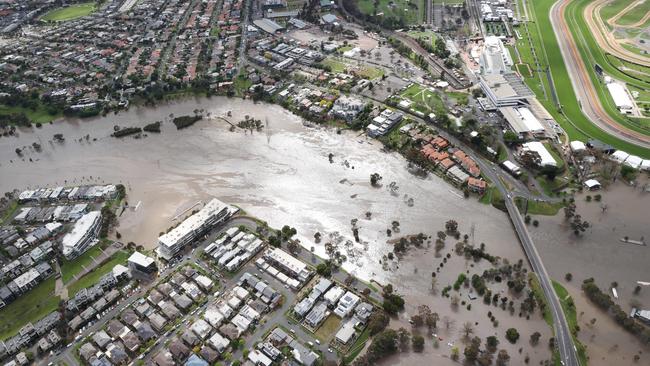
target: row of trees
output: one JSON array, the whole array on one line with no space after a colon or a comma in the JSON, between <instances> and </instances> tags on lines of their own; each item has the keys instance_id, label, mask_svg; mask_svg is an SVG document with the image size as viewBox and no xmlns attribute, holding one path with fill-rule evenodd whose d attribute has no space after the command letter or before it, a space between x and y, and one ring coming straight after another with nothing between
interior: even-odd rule
<instances>
[{"instance_id":1,"label":"row of trees","mask_svg":"<svg viewBox=\"0 0 650 366\"><path fill-rule=\"evenodd\" d=\"M607 293L603 292L596 284L594 278L589 278L584 281L582 285L582 289L587 297L599 307L604 310L610 313L616 322L629 332L635 335L646 345L650 345L650 328L644 326L633 318L628 316L626 312L621 309L620 305L616 304Z\"/></svg>"}]
</instances>

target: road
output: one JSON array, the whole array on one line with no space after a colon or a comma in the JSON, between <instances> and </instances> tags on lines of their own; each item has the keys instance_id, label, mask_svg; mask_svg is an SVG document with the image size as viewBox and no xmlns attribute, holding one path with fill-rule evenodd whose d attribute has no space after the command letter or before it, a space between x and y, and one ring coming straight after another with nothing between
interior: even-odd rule
<instances>
[{"instance_id":1,"label":"road","mask_svg":"<svg viewBox=\"0 0 650 366\"><path fill-rule=\"evenodd\" d=\"M467 88L471 86L470 82L466 80L461 80L453 74L453 71L445 67L442 61L432 56L423 48L413 38L401 33L395 32L382 28L383 35L387 37L392 37L399 40L412 48L415 53L421 55L435 73L439 74L441 78L445 79L449 83L451 87L458 90ZM342 0L338 0L338 7L349 19L353 19L362 25L366 24L365 20L354 17L354 15L346 10ZM373 26L380 27L374 23Z\"/></svg>"},{"instance_id":2,"label":"road","mask_svg":"<svg viewBox=\"0 0 650 366\"><path fill-rule=\"evenodd\" d=\"M537 274L541 286L548 303L553 319L553 327L555 332L556 344L560 354L560 358L566 366L578 366L580 365L569 326L551 282L550 278L542 262L541 258L527 229L524 220L514 202L514 198L502 184L499 178L499 174L491 174L497 179L492 179L495 185L504 197L506 207L512 223L533 270Z\"/></svg>"},{"instance_id":3,"label":"road","mask_svg":"<svg viewBox=\"0 0 650 366\"><path fill-rule=\"evenodd\" d=\"M581 56L575 41L564 16L566 7L571 0L560 0L552 5L550 12L550 20L575 93L583 113L597 126L608 133L622 140L645 148L650 150L650 137L621 125L610 116L604 109L599 98L584 61Z\"/></svg>"},{"instance_id":4,"label":"road","mask_svg":"<svg viewBox=\"0 0 650 366\"><path fill-rule=\"evenodd\" d=\"M252 334L245 337L248 341L256 342L267 331L279 324L289 325L288 320L285 316L286 311L295 304L296 295L293 291L287 290L273 278L258 270L253 263L257 256L253 258L239 270L236 276L229 278L220 275L209 265L199 258L199 253L219 236L230 228L243 226L252 232L256 232L258 228L258 222L251 217L243 216L235 216L224 224L212 230L190 253L186 253L179 262L160 271L156 279L128 293L126 298L120 300L97 321L78 333L79 339L72 342L57 355L50 357L46 357L39 363L44 366L50 362L55 364L60 361L70 365L79 364L73 353L76 345L82 342L86 338L105 326L109 321L119 315L122 311L141 298L153 287L159 284L159 280L165 278L175 270L189 263L197 265L212 274L212 278L219 278L220 286L220 292L224 293L236 285L243 272L249 272L256 275L284 294L284 300L280 309L276 309L263 317L260 324ZM208 294L207 300L197 311L184 316L185 320L167 333L159 337L156 342L146 353L145 361L155 354L167 341L176 336L176 330L184 325L186 320L192 321L200 316L207 305L214 300L213 294ZM303 249L294 255L304 262L315 266L324 260ZM371 287L361 281L355 280L352 285L360 293L367 287L371 292L370 296L380 302L379 294ZM320 345L315 345L314 349L320 350L327 361L336 361L336 354L328 352L328 345L325 341ZM295 332L297 338L305 342L315 337L307 333L299 324L291 327ZM343 284L348 275L345 271L340 270L332 273L332 277ZM242 358L241 350L233 353L233 359Z\"/></svg>"}]
</instances>

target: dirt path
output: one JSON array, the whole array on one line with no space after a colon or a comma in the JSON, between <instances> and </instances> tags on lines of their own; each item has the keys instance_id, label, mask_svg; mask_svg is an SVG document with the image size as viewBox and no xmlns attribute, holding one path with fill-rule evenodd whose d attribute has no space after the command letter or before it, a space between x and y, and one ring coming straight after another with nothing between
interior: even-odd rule
<instances>
[{"instance_id":1,"label":"dirt path","mask_svg":"<svg viewBox=\"0 0 650 366\"><path fill-rule=\"evenodd\" d=\"M624 60L650 68L650 58L636 54L624 48L609 30L603 20L599 15L601 9L611 0L597 0L587 5L584 10L583 16L597 43L604 51ZM610 22L624 13L625 9L610 20ZM643 20L645 22L650 15L648 12ZM638 1L625 8L637 5Z\"/></svg>"},{"instance_id":2,"label":"dirt path","mask_svg":"<svg viewBox=\"0 0 650 366\"><path fill-rule=\"evenodd\" d=\"M633 24L629 25L622 25L618 24L618 20L627 13L633 10L637 6L649 0L637 0L629 5L607 21L607 23L614 27L625 28L633 28L638 27L644 24L650 16L650 12L647 12L643 18L639 21Z\"/></svg>"},{"instance_id":3,"label":"dirt path","mask_svg":"<svg viewBox=\"0 0 650 366\"><path fill-rule=\"evenodd\" d=\"M60 267L57 260L56 262L55 260L55 273L59 274L55 282L55 295L60 297L63 300L68 300L68 293L67 288L63 283Z\"/></svg>"}]
</instances>

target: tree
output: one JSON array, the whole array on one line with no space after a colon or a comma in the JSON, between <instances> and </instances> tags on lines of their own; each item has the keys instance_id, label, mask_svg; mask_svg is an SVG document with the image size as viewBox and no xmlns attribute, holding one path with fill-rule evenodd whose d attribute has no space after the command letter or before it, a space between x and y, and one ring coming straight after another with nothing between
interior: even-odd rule
<instances>
[{"instance_id":1,"label":"tree","mask_svg":"<svg viewBox=\"0 0 650 366\"><path fill-rule=\"evenodd\" d=\"M506 338L509 342L513 344L516 343L520 336L518 332L515 328L508 328L506 332Z\"/></svg>"},{"instance_id":2,"label":"tree","mask_svg":"<svg viewBox=\"0 0 650 366\"><path fill-rule=\"evenodd\" d=\"M498 347L499 341L497 337L495 336L488 336L486 339L486 349L490 352L495 352L497 347Z\"/></svg>"},{"instance_id":3,"label":"tree","mask_svg":"<svg viewBox=\"0 0 650 366\"><path fill-rule=\"evenodd\" d=\"M378 334L373 338L372 342L368 348L367 355L367 359L369 364L373 364L380 359L384 357L395 353L399 349L397 348L398 342L398 335L396 331L391 329L387 329Z\"/></svg>"},{"instance_id":4,"label":"tree","mask_svg":"<svg viewBox=\"0 0 650 366\"><path fill-rule=\"evenodd\" d=\"M423 317L420 315L413 315L410 320L411 324L416 328L422 326L424 323Z\"/></svg>"},{"instance_id":5,"label":"tree","mask_svg":"<svg viewBox=\"0 0 650 366\"><path fill-rule=\"evenodd\" d=\"M480 342L481 342L480 338L476 337L474 337L464 351L464 355L466 359L470 364L477 360L480 350Z\"/></svg>"},{"instance_id":6,"label":"tree","mask_svg":"<svg viewBox=\"0 0 650 366\"><path fill-rule=\"evenodd\" d=\"M425 340L423 339L425 338L420 335L416 335L412 337L412 345L414 352L418 352L418 353L423 351L424 347Z\"/></svg>"},{"instance_id":7,"label":"tree","mask_svg":"<svg viewBox=\"0 0 650 366\"><path fill-rule=\"evenodd\" d=\"M373 312L369 318L368 323L368 329L371 336L373 336L384 330L389 323L390 320L388 316L385 312L380 310Z\"/></svg>"},{"instance_id":8,"label":"tree","mask_svg":"<svg viewBox=\"0 0 650 366\"><path fill-rule=\"evenodd\" d=\"M510 357L505 349L501 349L498 354L497 357L497 363L496 361L497 366L503 366L507 365L510 359Z\"/></svg>"},{"instance_id":9,"label":"tree","mask_svg":"<svg viewBox=\"0 0 650 366\"><path fill-rule=\"evenodd\" d=\"M503 135L504 142L509 145L512 145L520 140L518 136L515 132L511 131L506 131Z\"/></svg>"},{"instance_id":10,"label":"tree","mask_svg":"<svg viewBox=\"0 0 650 366\"><path fill-rule=\"evenodd\" d=\"M382 179L381 175L378 174L378 173L374 173L370 175L370 180L371 186L376 187L380 186L379 185L379 183Z\"/></svg>"},{"instance_id":11,"label":"tree","mask_svg":"<svg viewBox=\"0 0 650 366\"><path fill-rule=\"evenodd\" d=\"M459 358L459 348L455 346L451 348L451 356L450 356L452 360L457 361Z\"/></svg>"},{"instance_id":12,"label":"tree","mask_svg":"<svg viewBox=\"0 0 650 366\"><path fill-rule=\"evenodd\" d=\"M455 220L451 219L453 220L448 220L445 225L445 228L448 233L453 234L457 232L458 227L458 223Z\"/></svg>"},{"instance_id":13,"label":"tree","mask_svg":"<svg viewBox=\"0 0 650 366\"><path fill-rule=\"evenodd\" d=\"M474 333L474 328L472 323L470 322L465 322L461 331L462 334L465 339L469 339L470 335Z\"/></svg>"},{"instance_id":14,"label":"tree","mask_svg":"<svg viewBox=\"0 0 650 366\"><path fill-rule=\"evenodd\" d=\"M537 331L532 334L531 335L530 339L530 343L534 346L538 344L541 336L541 334Z\"/></svg>"},{"instance_id":15,"label":"tree","mask_svg":"<svg viewBox=\"0 0 650 366\"><path fill-rule=\"evenodd\" d=\"M317 265L316 270L317 273L322 276L327 278L331 277L331 266L327 260L325 263L321 263Z\"/></svg>"},{"instance_id":16,"label":"tree","mask_svg":"<svg viewBox=\"0 0 650 366\"><path fill-rule=\"evenodd\" d=\"M403 351L407 350L409 345L410 339L410 332L404 328L402 326L398 331L398 337L400 348Z\"/></svg>"},{"instance_id":17,"label":"tree","mask_svg":"<svg viewBox=\"0 0 650 366\"><path fill-rule=\"evenodd\" d=\"M572 274L570 273L566 273L565 278L566 281L569 282L572 280Z\"/></svg>"}]
</instances>

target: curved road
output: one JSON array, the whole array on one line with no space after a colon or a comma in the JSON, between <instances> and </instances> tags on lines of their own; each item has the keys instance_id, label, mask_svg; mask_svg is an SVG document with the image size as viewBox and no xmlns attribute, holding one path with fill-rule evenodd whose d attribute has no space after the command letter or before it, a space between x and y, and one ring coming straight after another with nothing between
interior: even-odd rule
<instances>
[{"instance_id":1,"label":"curved road","mask_svg":"<svg viewBox=\"0 0 650 366\"><path fill-rule=\"evenodd\" d=\"M639 132L630 129L621 125L605 112L582 58L564 17L565 9L571 0L561 0L554 3L550 11L550 18L559 47L572 83L573 88L583 113L597 126L608 133L630 143L649 149L650 149L650 137Z\"/></svg>"}]
</instances>

